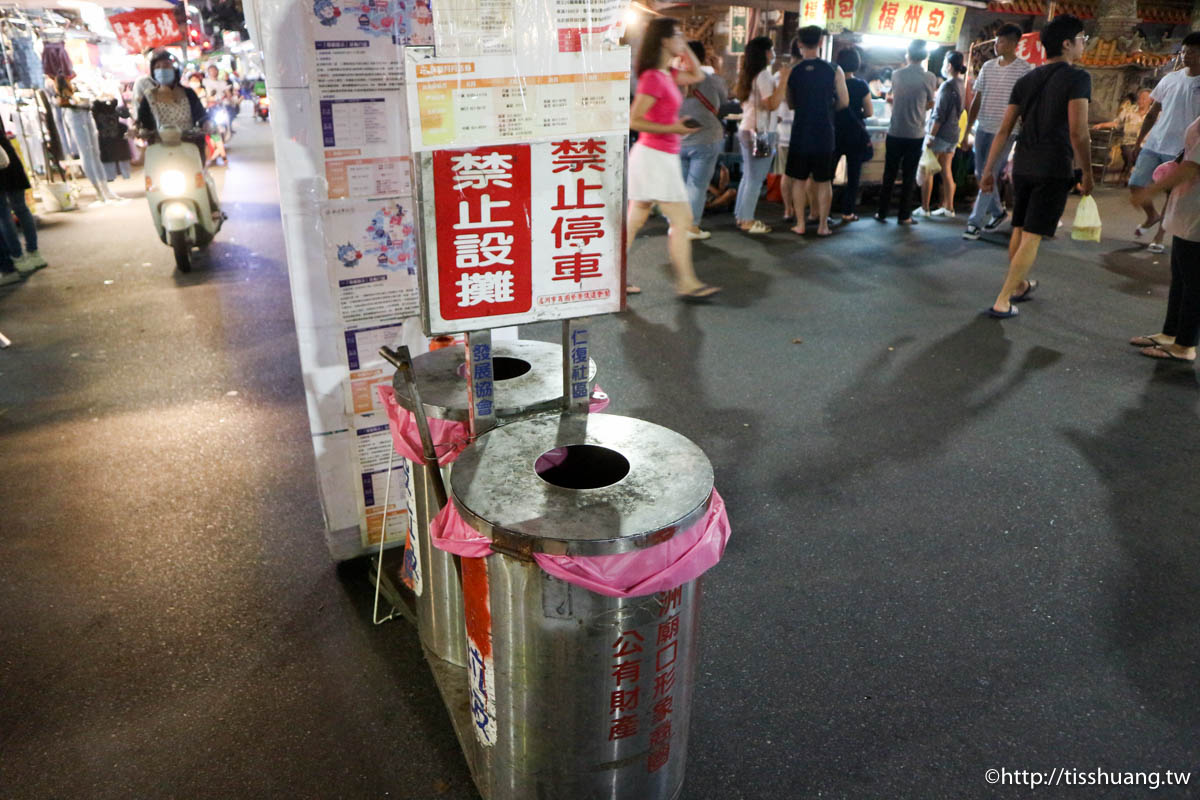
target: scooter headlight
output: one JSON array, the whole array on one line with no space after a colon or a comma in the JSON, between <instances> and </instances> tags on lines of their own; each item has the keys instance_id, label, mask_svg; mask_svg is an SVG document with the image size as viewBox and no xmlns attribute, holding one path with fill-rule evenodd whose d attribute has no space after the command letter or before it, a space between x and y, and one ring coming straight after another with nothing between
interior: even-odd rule
<instances>
[{"instance_id":1,"label":"scooter headlight","mask_svg":"<svg viewBox=\"0 0 1200 800\"><path fill-rule=\"evenodd\" d=\"M183 196L187 189L187 183L185 175L181 171L175 170L167 170L162 173L160 180L160 187L164 194L171 197Z\"/></svg>"}]
</instances>

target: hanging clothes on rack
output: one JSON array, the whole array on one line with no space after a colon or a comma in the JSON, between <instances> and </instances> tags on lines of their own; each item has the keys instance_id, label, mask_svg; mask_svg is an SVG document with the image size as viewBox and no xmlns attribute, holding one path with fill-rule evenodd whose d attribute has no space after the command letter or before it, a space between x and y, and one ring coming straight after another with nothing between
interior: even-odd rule
<instances>
[{"instance_id":1,"label":"hanging clothes on rack","mask_svg":"<svg viewBox=\"0 0 1200 800\"><path fill-rule=\"evenodd\" d=\"M57 79L70 80L76 75L64 41L56 41L48 38L43 40L42 67L46 76Z\"/></svg>"},{"instance_id":2,"label":"hanging clothes on rack","mask_svg":"<svg viewBox=\"0 0 1200 800\"><path fill-rule=\"evenodd\" d=\"M130 166L131 152L126 135L127 129L121 120L130 118L129 110L115 99L99 99L92 104L92 116L98 132L100 155L108 181L114 180L118 171L127 180L130 176Z\"/></svg>"},{"instance_id":3,"label":"hanging clothes on rack","mask_svg":"<svg viewBox=\"0 0 1200 800\"><path fill-rule=\"evenodd\" d=\"M38 57L32 37L14 34L10 36L13 77L18 87L29 89L39 88L43 85L45 78L41 59Z\"/></svg>"}]
</instances>

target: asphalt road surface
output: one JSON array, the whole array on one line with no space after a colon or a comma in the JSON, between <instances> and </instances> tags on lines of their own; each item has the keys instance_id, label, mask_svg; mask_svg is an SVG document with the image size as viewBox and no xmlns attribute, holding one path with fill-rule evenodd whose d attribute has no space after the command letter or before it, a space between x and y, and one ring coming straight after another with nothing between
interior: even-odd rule
<instances>
[{"instance_id":1,"label":"asphalt road surface","mask_svg":"<svg viewBox=\"0 0 1200 800\"><path fill-rule=\"evenodd\" d=\"M1196 375L1190 367L1142 359L1124 340L1160 329L1168 262L1135 246L1119 191L1101 194L1106 238L1099 246L1059 238L1045 246L1038 293L1015 321L981 319L1004 273L1003 237L961 241L962 218L903 230L864 219L826 241L735 234L727 215L707 221L717 234L695 247L700 277L727 289L712 306L683 306L670 295L662 223L652 223L633 251L632 276L645 290L626 313L595 321L592 348L614 411L664 424L696 440L710 456L735 530L724 560L705 580L701 654L684 799L1026 797L1030 787L990 783L995 770L1135 773L1166 783L1166 771L1200 771L1200 504L1191 484L1200 450ZM362 564L333 565L325 552L267 127L243 118L221 178L229 223L190 275L175 274L170 251L155 238L136 178L117 187L132 203L44 216L41 249L52 265L17 287L0 289L0 329L15 341L0 360L0 798L475 798L475 792L413 630L403 621L374 627ZM1149 796L1147 787L1099 785L1071 790L1089 798ZM553 340L556 328L544 324L522 335ZM1162 788L1154 796L1195 796L1197 789ZM762 206L761 217L777 223L778 207Z\"/></svg>"}]
</instances>

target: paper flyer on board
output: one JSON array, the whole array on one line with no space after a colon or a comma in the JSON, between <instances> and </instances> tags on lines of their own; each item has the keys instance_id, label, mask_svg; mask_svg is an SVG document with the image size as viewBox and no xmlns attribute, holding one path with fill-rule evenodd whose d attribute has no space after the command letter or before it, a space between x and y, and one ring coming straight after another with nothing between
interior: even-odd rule
<instances>
[{"instance_id":1,"label":"paper flyer on board","mask_svg":"<svg viewBox=\"0 0 1200 800\"><path fill-rule=\"evenodd\" d=\"M395 368L379 355L380 348L384 346L394 349L404 346L408 347L410 355L414 358L428 351L428 341L424 335L420 316L413 316L400 323L387 323L348 328L342 333L348 373L346 409L348 413L361 414L384 410L374 389L377 384L391 384Z\"/></svg>"},{"instance_id":2,"label":"paper flyer on board","mask_svg":"<svg viewBox=\"0 0 1200 800\"><path fill-rule=\"evenodd\" d=\"M624 16L630 0L438 0L433 26L434 42L440 55L448 56L542 52L574 52L616 44L622 35Z\"/></svg>"},{"instance_id":3,"label":"paper flyer on board","mask_svg":"<svg viewBox=\"0 0 1200 800\"><path fill-rule=\"evenodd\" d=\"M385 413L353 416L353 430L359 481L359 501L363 516L363 546L379 545L381 528L386 517L386 542L402 542L407 533L410 519L408 512L409 477L406 459L394 453L392 440ZM391 463L389 485L389 458Z\"/></svg>"},{"instance_id":4,"label":"paper flyer on board","mask_svg":"<svg viewBox=\"0 0 1200 800\"><path fill-rule=\"evenodd\" d=\"M629 48L589 52L560 53L550 63L520 64L520 59L503 56L466 56L458 58L434 58L428 48L406 50L406 72L411 149L417 151L453 146L528 141L550 137L586 134L624 134L629 129Z\"/></svg>"},{"instance_id":5,"label":"paper flyer on board","mask_svg":"<svg viewBox=\"0 0 1200 800\"><path fill-rule=\"evenodd\" d=\"M371 200L329 201L322 206L322 216L325 256L331 286L341 319L347 328L374 326L389 322L398 323L421 312L417 278L418 261L416 229L413 203L410 198L393 197Z\"/></svg>"}]
</instances>

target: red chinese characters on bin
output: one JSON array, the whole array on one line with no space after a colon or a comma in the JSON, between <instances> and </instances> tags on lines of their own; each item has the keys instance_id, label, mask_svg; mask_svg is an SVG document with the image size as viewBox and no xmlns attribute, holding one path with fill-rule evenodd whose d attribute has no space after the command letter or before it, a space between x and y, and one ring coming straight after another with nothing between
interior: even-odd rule
<instances>
[{"instance_id":1,"label":"red chinese characters on bin","mask_svg":"<svg viewBox=\"0 0 1200 800\"><path fill-rule=\"evenodd\" d=\"M655 645L655 676L649 754L647 758L647 772L655 772L669 762L671 734L671 718L673 710L673 691L676 680L676 666L679 642L679 610L682 605L682 587L677 587L669 591L657 594L660 605Z\"/></svg>"},{"instance_id":2,"label":"red chinese characters on bin","mask_svg":"<svg viewBox=\"0 0 1200 800\"><path fill-rule=\"evenodd\" d=\"M528 145L500 146L463 151L439 151L434 154L439 283L439 296L443 317L453 320L528 311L532 304L530 257L530 174Z\"/></svg>"},{"instance_id":3,"label":"red chinese characters on bin","mask_svg":"<svg viewBox=\"0 0 1200 800\"><path fill-rule=\"evenodd\" d=\"M588 249L591 242L606 237L604 214L594 211L606 207L599 193L603 188L604 176L595 176L596 183L589 183L587 177L575 174L590 171L607 173L607 144L602 140L590 138L585 140L562 140L551 144L551 173L559 175L556 190L556 203L550 209L557 213L551 231L554 238L553 281L570 281L581 284L585 279L603 277L605 264L604 253Z\"/></svg>"},{"instance_id":4,"label":"red chinese characters on bin","mask_svg":"<svg viewBox=\"0 0 1200 800\"><path fill-rule=\"evenodd\" d=\"M610 741L636 736L639 729L639 718L637 713L639 686L641 671L644 637L635 630L621 632L612 645L611 670L615 688L610 692L610 711L612 718L608 735Z\"/></svg>"}]
</instances>

